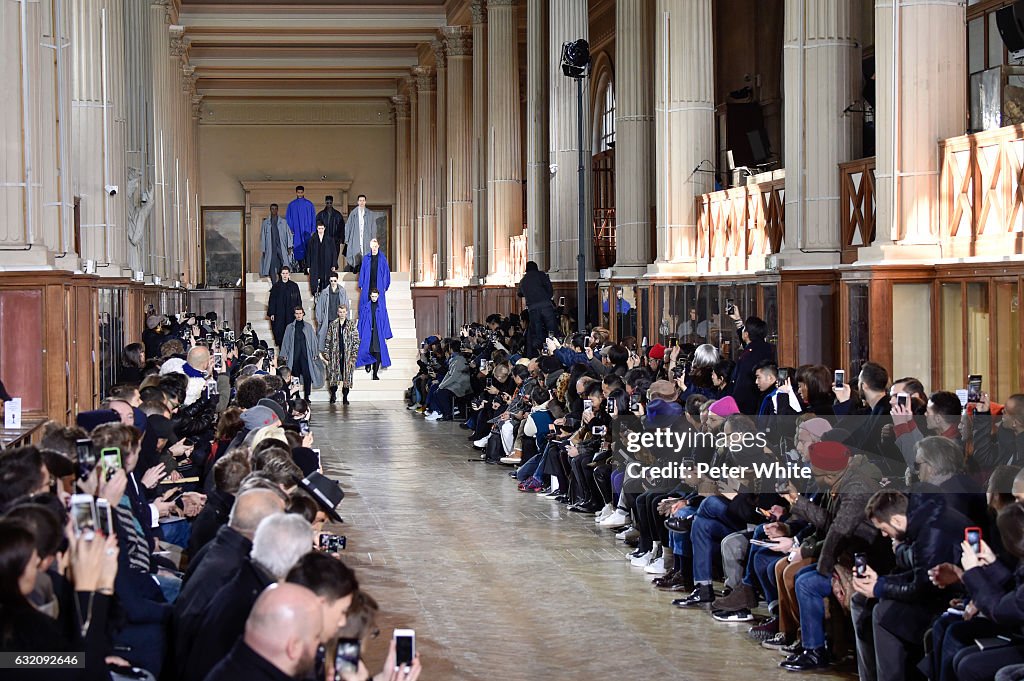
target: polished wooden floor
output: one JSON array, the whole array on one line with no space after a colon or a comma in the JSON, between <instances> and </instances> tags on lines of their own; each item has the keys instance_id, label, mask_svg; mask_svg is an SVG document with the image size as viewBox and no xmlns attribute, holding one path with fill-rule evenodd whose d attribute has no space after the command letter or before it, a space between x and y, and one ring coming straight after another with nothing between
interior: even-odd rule
<instances>
[{"instance_id":1,"label":"polished wooden floor","mask_svg":"<svg viewBox=\"0 0 1024 681\"><path fill-rule=\"evenodd\" d=\"M344 559L356 569L361 585L382 603L381 634L366 651L373 672L380 668L393 627L415 628L426 680L491 681L669 679L795 678L776 666L782 657L757 645L745 636L746 624L718 624L704 611L683 611L669 605L674 595L651 588L649 577L623 559L628 548L594 525L592 517L569 513L558 502L518 492L506 468L467 462L475 453L458 423L429 423L394 403L381 408L365 403L346 407L315 404L312 428L329 476L339 479L347 494L340 507L349 544Z\"/></svg>"}]
</instances>

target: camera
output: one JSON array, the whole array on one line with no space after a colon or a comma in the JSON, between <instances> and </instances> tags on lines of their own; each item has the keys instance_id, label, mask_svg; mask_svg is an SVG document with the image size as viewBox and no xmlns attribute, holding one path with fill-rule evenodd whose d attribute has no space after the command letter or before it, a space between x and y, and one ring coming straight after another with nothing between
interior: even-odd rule
<instances>
[{"instance_id":1,"label":"camera","mask_svg":"<svg viewBox=\"0 0 1024 681\"><path fill-rule=\"evenodd\" d=\"M319 550L330 553L337 552L346 548L347 544L347 540L346 536L324 533L319 536Z\"/></svg>"},{"instance_id":2,"label":"camera","mask_svg":"<svg viewBox=\"0 0 1024 681\"><path fill-rule=\"evenodd\" d=\"M116 185L105 185L104 189L108 196L114 197L118 193L119 187Z\"/></svg>"}]
</instances>

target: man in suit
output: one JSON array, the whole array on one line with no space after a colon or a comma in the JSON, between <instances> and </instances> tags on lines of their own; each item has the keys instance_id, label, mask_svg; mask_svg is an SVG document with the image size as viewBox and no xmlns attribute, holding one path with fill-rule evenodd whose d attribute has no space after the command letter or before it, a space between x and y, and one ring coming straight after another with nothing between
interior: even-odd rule
<instances>
[{"instance_id":1,"label":"man in suit","mask_svg":"<svg viewBox=\"0 0 1024 681\"><path fill-rule=\"evenodd\" d=\"M358 273L364 256L370 252L370 241L377 238L377 221L381 217L378 213L366 208L366 195L360 194L357 200L357 207L349 213L345 228L345 236L346 248L345 255L349 271Z\"/></svg>"},{"instance_id":2,"label":"man in suit","mask_svg":"<svg viewBox=\"0 0 1024 681\"><path fill-rule=\"evenodd\" d=\"M337 249L332 239L326 236L326 229L324 224L318 220L316 230L309 239L306 246L306 262L308 269L311 292L314 297L322 290L328 286L328 280L331 274L337 270Z\"/></svg>"},{"instance_id":3,"label":"man in suit","mask_svg":"<svg viewBox=\"0 0 1024 681\"><path fill-rule=\"evenodd\" d=\"M324 224L326 237L332 239L335 246L335 251L333 261L337 265L341 247L344 241L344 219L341 213L333 207L333 196L329 195L325 197L325 208L316 215L316 222Z\"/></svg>"},{"instance_id":4,"label":"man in suit","mask_svg":"<svg viewBox=\"0 0 1024 681\"><path fill-rule=\"evenodd\" d=\"M292 251L292 234L286 220L278 215L278 204L274 203L270 207L270 216L263 220L261 226L261 247L260 276L270 276L272 282L276 283L280 278L280 271L282 267L290 264Z\"/></svg>"}]
</instances>

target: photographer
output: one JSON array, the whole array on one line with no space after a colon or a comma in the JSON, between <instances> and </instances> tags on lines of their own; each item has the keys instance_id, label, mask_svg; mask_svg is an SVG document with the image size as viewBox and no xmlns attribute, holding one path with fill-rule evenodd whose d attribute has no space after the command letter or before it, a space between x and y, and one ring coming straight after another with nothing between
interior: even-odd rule
<instances>
[{"instance_id":1,"label":"photographer","mask_svg":"<svg viewBox=\"0 0 1024 681\"><path fill-rule=\"evenodd\" d=\"M453 420L453 411L454 401L464 397L469 393L471 388L468 363L462 353L462 345L460 340L454 338L449 342L446 354L446 371L429 403L429 408L425 418L429 421L436 421L440 420L449 421Z\"/></svg>"}]
</instances>

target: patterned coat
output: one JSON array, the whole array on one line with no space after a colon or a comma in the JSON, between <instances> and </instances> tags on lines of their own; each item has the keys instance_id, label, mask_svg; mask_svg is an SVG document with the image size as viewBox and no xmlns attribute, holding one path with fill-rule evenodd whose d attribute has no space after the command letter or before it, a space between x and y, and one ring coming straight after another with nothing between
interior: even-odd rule
<instances>
[{"instance_id":1,"label":"patterned coat","mask_svg":"<svg viewBox=\"0 0 1024 681\"><path fill-rule=\"evenodd\" d=\"M339 338L338 327L341 322L337 317L328 324L325 342L323 348L323 353L327 360L327 385L337 385L343 382L345 387L351 388L356 361L359 348L359 334L356 322L350 318L345 321L345 326L342 332L344 341L345 363L341 365L341 348L339 344Z\"/></svg>"}]
</instances>

